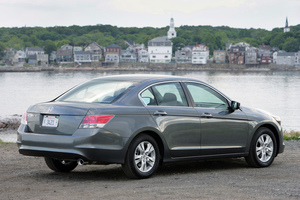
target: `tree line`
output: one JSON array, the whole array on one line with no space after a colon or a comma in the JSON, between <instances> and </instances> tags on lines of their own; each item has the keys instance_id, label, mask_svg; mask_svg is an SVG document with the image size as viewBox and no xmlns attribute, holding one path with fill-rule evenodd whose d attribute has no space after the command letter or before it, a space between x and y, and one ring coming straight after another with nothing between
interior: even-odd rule
<instances>
[{"instance_id":1,"label":"tree line","mask_svg":"<svg viewBox=\"0 0 300 200\"><path fill-rule=\"evenodd\" d=\"M89 43L95 42L104 47L114 43L126 48L123 41L135 41L135 43L144 44L147 48L148 41L156 37L167 35L168 26L162 28L144 27L145 28L130 27L126 28L100 24L93 26L73 26L65 27L61 26L49 27L37 27L5 28L0 28L0 51L2 55L6 48L13 48L21 51L25 47L44 47L45 52L48 54L59 49L62 45L67 44L85 47ZM290 32L283 33L283 28L275 28L271 31L263 29L256 29L252 28L248 29L234 28L226 26L213 27L211 26L182 26L175 28L177 32L177 37L172 39L173 43L173 54L176 50L186 46L192 46L198 44L204 44L209 47L211 55L213 50L224 49L227 42L233 43L244 42L248 43L252 46L257 47L262 43L290 52L295 52L300 50L300 24L295 26L290 26Z\"/></svg>"}]
</instances>

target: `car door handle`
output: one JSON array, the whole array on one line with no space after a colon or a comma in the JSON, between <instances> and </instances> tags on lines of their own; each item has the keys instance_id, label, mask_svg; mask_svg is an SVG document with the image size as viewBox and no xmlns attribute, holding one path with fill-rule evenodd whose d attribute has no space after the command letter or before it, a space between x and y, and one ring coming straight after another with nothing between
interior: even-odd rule
<instances>
[{"instance_id":1,"label":"car door handle","mask_svg":"<svg viewBox=\"0 0 300 200\"><path fill-rule=\"evenodd\" d=\"M163 111L156 111L155 110L154 115L163 115L161 116L167 115L167 112Z\"/></svg>"},{"instance_id":2,"label":"car door handle","mask_svg":"<svg viewBox=\"0 0 300 200\"><path fill-rule=\"evenodd\" d=\"M212 114L208 113L202 113L201 116L201 118L212 118Z\"/></svg>"}]
</instances>

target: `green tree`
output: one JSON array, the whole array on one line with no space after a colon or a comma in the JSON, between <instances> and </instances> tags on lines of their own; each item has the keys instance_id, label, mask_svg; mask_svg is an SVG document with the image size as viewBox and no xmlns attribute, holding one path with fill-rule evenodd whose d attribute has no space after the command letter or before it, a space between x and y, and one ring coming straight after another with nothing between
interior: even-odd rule
<instances>
[{"instance_id":1,"label":"green tree","mask_svg":"<svg viewBox=\"0 0 300 200\"><path fill-rule=\"evenodd\" d=\"M172 51L174 55L175 51L180 49L184 47L185 47L185 43L186 43L185 39L180 37L176 37L171 39L173 44Z\"/></svg>"},{"instance_id":2,"label":"green tree","mask_svg":"<svg viewBox=\"0 0 300 200\"><path fill-rule=\"evenodd\" d=\"M43 47L44 45L44 49L45 53L49 55L50 58L50 56L52 51L56 51L57 49L57 48L54 42L50 40L47 40L45 41Z\"/></svg>"},{"instance_id":3,"label":"green tree","mask_svg":"<svg viewBox=\"0 0 300 200\"><path fill-rule=\"evenodd\" d=\"M2 59L4 54L4 52L6 48L4 43L2 42L0 42L0 59Z\"/></svg>"},{"instance_id":4,"label":"green tree","mask_svg":"<svg viewBox=\"0 0 300 200\"><path fill-rule=\"evenodd\" d=\"M288 52L298 52L300 49L300 42L295 38L290 37L290 38L287 39L283 45L283 49Z\"/></svg>"}]
</instances>

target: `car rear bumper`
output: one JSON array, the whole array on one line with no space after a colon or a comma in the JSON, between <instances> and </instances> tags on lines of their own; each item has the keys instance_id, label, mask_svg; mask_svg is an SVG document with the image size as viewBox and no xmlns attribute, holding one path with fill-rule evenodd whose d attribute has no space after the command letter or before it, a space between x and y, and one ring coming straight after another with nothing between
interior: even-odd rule
<instances>
[{"instance_id":1,"label":"car rear bumper","mask_svg":"<svg viewBox=\"0 0 300 200\"><path fill-rule=\"evenodd\" d=\"M38 156L55 158L62 159L67 159L74 160L83 159L84 161L91 162L108 163L106 164L115 163L123 164L126 153L122 145L125 144L126 138L125 139L116 135L105 130L95 129L79 129L72 135L68 136L64 135L46 134L33 133L29 132L25 132L25 125L21 125L18 132L17 142L20 154L31 156Z\"/></svg>"}]
</instances>

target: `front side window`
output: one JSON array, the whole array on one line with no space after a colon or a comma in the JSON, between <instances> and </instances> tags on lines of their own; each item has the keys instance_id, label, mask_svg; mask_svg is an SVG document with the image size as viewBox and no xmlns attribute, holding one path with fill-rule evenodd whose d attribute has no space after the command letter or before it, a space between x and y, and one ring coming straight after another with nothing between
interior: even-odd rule
<instances>
[{"instance_id":1,"label":"front side window","mask_svg":"<svg viewBox=\"0 0 300 200\"><path fill-rule=\"evenodd\" d=\"M191 95L196 107L213 108L218 108L227 109L228 107L228 103L226 99L221 95L214 90L204 85L199 84L195 83L185 83Z\"/></svg>"}]
</instances>

